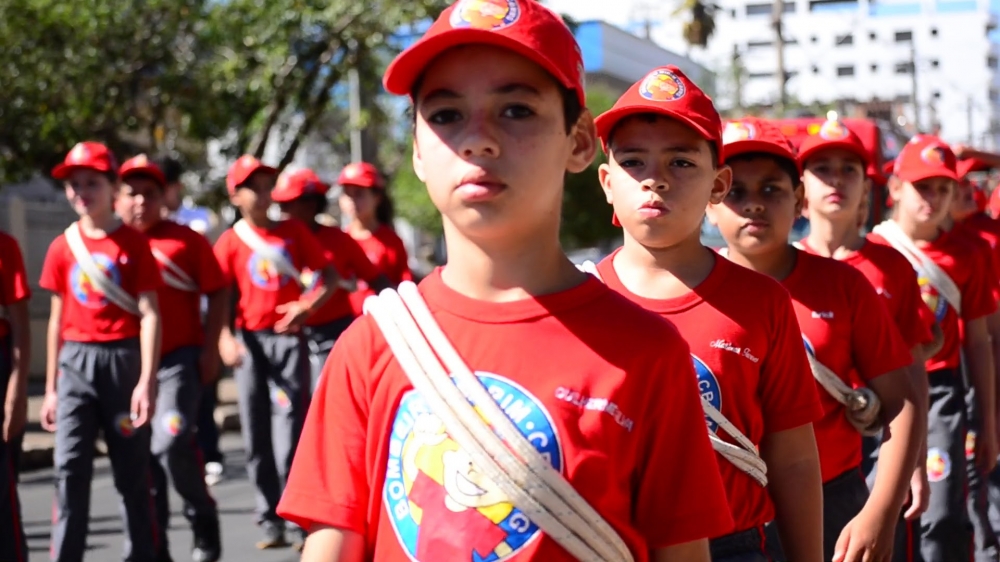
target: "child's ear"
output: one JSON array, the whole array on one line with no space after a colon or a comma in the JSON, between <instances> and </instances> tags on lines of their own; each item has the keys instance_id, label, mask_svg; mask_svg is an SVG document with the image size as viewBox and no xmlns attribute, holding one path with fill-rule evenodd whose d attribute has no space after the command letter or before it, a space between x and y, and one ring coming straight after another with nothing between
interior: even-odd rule
<instances>
[{"instance_id":1,"label":"child's ear","mask_svg":"<svg viewBox=\"0 0 1000 562\"><path fill-rule=\"evenodd\" d=\"M613 193L611 188L610 173L610 163L603 163L598 167L599 181L602 189L605 195L607 203L613 205Z\"/></svg>"},{"instance_id":2,"label":"child's ear","mask_svg":"<svg viewBox=\"0 0 1000 562\"><path fill-rule=\"evenodd\" d=\"M414 136L412 147L412 163L415 174L421 182L425 182L425 173L419 148L415 137Z\"/></svg>"},{"instance_id":3,"label":"child's ear","mask_svg":"<svg viewBox=\"0 0 1000 562\"><path fill-rule=\"evenodd\" d=\"M572 143L571 151L566 164L566 170L571 173L579 173L587 169L594 159L597 152L597 142L596 129L593 117L589 110L584 109L576 123L571 129L570 136Z\"/></svg>"},{"instance_id":4,"label":"child's ear","mask_svg":"<svg viewBox=\"0 0 1000 562\"><path fill-rule=\"evenodd\" d=\"M723 165L716 170L716 174L714 180L709 202L711 204L718 204L723 201L731 188L733 175L732 170L729 166Z\"/></svg>"},{"instance_id":5,"label":"child's ear","mask_svg":"<svg viewBox=\"0 0 1000 562\"><path fill-rule=\"evenodd\" d=\"M805 203L804 190L804 186L800 181L794 191L796 201L795 208L795 213L797 217L802 215Z\"/></svg>"}]
</instances>

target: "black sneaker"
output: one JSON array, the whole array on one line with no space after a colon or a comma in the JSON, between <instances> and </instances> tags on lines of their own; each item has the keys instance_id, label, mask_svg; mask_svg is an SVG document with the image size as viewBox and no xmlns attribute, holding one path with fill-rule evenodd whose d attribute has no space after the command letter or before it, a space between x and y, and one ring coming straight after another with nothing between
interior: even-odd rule
<instances>
[{"instance_id":1,"label":"black sneaker","mask_svg":"<svg viewBox=\"0 0 1000 562\"><path fill-rule=\"evenodd\" d=\"M299 528L296 533L297 539L294 545L295 550L301 553L304 547L308 533L303 529Z\"/></svg>"},{"instance_id":2,"label":"black sneaker","mask_svg":"<svg viewBox=\"0 0 1000 562\"><path fill-rule=\"evenodd\" d=\"M286 539L284 525L276 522L266 521L260 524L264 537L256 543L257 548L262 550L276 548L281 548L290 546Z\"/></svg>"},{"instance_id":3,"label":"black sneaker","mask_svg":"<svg viewBox=\"0 0 1000 562\"><path fill-rule=\"evenodd\" d=\"M220 560L222 551L220 530L218 516L212 516L196 523L192 529L194 537L192 551L192 560L195 562L216 562Z\"/></svg>"}]
</instances>

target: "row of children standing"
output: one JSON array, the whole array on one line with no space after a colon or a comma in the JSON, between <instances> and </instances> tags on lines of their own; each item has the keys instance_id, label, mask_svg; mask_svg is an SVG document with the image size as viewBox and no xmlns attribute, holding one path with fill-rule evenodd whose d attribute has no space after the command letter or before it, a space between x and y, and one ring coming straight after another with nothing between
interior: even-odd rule
<instances>
[{"instance_id":1,"label":"row of children standing","mask_svg":"<svg viewBox=\"0 0 1000 562\"><path fill-rule=\"evenodd\" d=\"M195 441L200 391L217 379L222 361L234 370L249 473L257 494L257 516L263 535L259 548L287 546L284 525L275 512L318 368L334 341L360 311L360 299L378 289L410 277L402 242L391 230L391 210L381 177L371 164L348 165L338 179L346 191L340 204L351 218L351 234L316 223L315 215L325 210L328 187L307 169L281 176L274 196L289 220L271 221L267 214L278 173L248 155L238 160L227 174L228 195L243 217L212 246L201 234L164 218L165 175L161 168L142 154L118 166L114 155L101 143L82 142L53 170L78 218L48 249L39 285L51 293L51 315L47 335L46 388L41 413L42 426L56 434L55 459L56 497L49 557L55 561L83 560L86 545L95 440L100 432L107 444L115 486L123 502L124 560L165 562L171 560L166 531L169 522L168 477L184 503L183 512L193 531L192 558L197 562L220 560L221 542L217 505L206 485L203 459ZM28 336L26 303L30 295L20 252L12 237L0 237L1 299L5 321L1 323L0 371L10 406L5 409L4 438L0 445L0 560L25 561L28 556L6 434L18 435L25 421ZM202 321L201 298L207 297L207 312Z\"/></svg>"},{"instance_id":2,"label":"row of children standing","mask_svg":"<svg viewBox=\"0 0 1000 562\"><path fill-rule=\"evenodd\" d=\"M388 67L384 82L389 92L410 97L414 105L414 165L444 219L449 264L424 280L418 289L443 331L513 422L629 547L625 559L688 562L970 560L973 540L966 507L966 420L962 366L975 391L978 421L975 456L985 472L996 460L994 366L986 319L996 312L996 275L966 237L944 225L958 178L954 153L936 137L917 138L901 151L890 181L894 215L867 238L858 234L870 160L857 136L833 120L796 150L775 126L754 118L723 124L710 99L676 67L655 68L594 121L584 107L580 48L560 18L532 0L458 1ZM311 562L438 560L569 560L567 536L544 533L523 515L534 505L491 480L458 442L439 407L414 390L380 324L366 317L353 324L333 348L317 389L279 513L309 532L302 558ZM601 186L625 235L624 246L582 276L569 265L557 242L563 173L581 171L594 158L597 139L610 159L600 169ZM700 235L705 212L727 240L721 255L702 245ZM799 247L788 242L792 224L803 213L811 220L811 234ZM863 437L874 441L876 464L863 474ZM524 492L541 489L528 479Z\"/></svg>"}]
</instances>

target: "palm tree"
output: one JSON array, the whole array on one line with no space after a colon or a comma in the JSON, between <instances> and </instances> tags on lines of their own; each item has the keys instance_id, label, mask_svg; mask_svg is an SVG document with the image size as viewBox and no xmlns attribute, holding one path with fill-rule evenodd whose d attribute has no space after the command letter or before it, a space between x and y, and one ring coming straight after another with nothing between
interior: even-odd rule
<instances>
[{"instance_id":1,"label":"palm tree","mask_svg":"<svg viewBox=\"0 0 1000 562\"><path fill-rule=\"evenodd\" d=\"M716 28L715 19L716 11L720 8L717 4L704 0L681 0L680 6L674 11L673 16L687 15L687 19L683 26L683 35L689 47L706 48Z\"/></svg>"}]
</instances>

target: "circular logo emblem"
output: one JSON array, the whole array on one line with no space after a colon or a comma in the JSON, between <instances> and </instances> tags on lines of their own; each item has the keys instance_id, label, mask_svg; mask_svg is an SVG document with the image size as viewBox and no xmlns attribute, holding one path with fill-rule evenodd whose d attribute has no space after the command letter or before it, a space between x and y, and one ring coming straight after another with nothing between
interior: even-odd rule
<instances>
[{"instance_id":1,"label":"circular logo emblem","mask_svg":"<svg viewBox=\"0 0 1000 562\"><path fill-rule=\"evenodd\" d=\"M277 406L283 409L288 409L291 405L291 401L284 389L274 386L271 391L272 402Z\"/></svg>"},{"instance_id":2,"label":"circular logo emblem","mask_svg":"<svg viewBox=\"0 0 1000 562\"><path fill-rule=\"evenodd\" d=\"M967 460L971 460L975 458L976 448L976 441L977 435L975 431L968 431L966 435L965 446L965 456Z\"/></svg>"},{"instance_id":3,"label":"circular logo emblem","mask_svg":"<svg viewBox=\"0 0 1000 562\"><path fill-rule=\"evenodd\" d=\"M932 285L927 277L920 275L918 277L918 284L920 288L922 300L934 314L937 321L942 322L946 316L948 303L946 299L942 298L936 288Z\"/></svg>"},{"instance_id":4,"label":"circular logo emblem","mask_svg":"<svg viewBox=\"0 0 1000 562\"><path fill-rule=\"evenodd\" d=\"M756 135L756 129L752 124L738 121L728 122L723 132L723 144L729 144L735 142L754 139Z\"/></svg>"},{"instance_id":5,"label":"circular logo emblem","mask_svg":"<svg viewBox=\"0 0 1000 562\"><path fill-rule=\"evenodd\" d=\"M826 121L820 128L818 133L821 138L832 141L843 140L849 136L849 130L842 124L838 121Z\"/></svg>"},{"instance_id":6,"label":"circular logo emblem","mask_svg":"<svg viewBox=\"0 0 1000 562\"><path fill-rule=\"evenodd\" d=\"M70 285L72 293L78 302L87 308L100 309L107 305L108 301L104 294L83 270L79 264L75 263L70 274ZM121 275L116 263L108 256L102 253L92 253L92 257L96 267L117 285L121 286Z\"/></svg>"},{"instance_id":7,"label":"circular logo emblem","mask_svg":"<svg viewBox=\"0 0 1000 562\"><path fill-rule=\"evenodd\" d=\"M686 93L686 89L683 83L676 74L668 70L663 69L659 69L652 72L644 79L639 88L639 94L644 98L649 100L661 102L674 101L683 97Z\"/></svg>"},{"instance_id":8,"label":"circular logo emblem","mask_svg":"<svg viewBox=\"0 0 1000 562\"><path fill-rule=\"evenodd\" d=\"M948 454L944 451L938 448L928 448L927 467L928 480L931 482L940 482L949 476L952 470L952 462Z\"/></svg>"},{"instance_id":9,"label":"circular logo emblem","mask_svg":"<svg viewBox=\"0 0 1000 562\"><path fill-rule=\"evenodd\" d=\"M289 282L290 278L279 271L275 263L255 251L251 256L247 263L248 272L250 276L252 283L259 288L270 291L276 291ZM279 252L290 262L292 261L291 257L287 251L283 246L275 245L270 246Z\"/></svg>"},{"instance_id":10,"label":"circular logo emblem","mask_svg":"<svg viewBox=\"0 0 1000 562\"><path fill-rule=\"evenodd\" d=\"M694 367L698 381L698 386L701 396L717 410L721 411L722 406L721 391L717 378L708 366L698 357L692 354ZM718 428L718 424L706 414L705 419L709 430L714 433Z\"/></svg>"},{"instance_id":11,"label":"circular logo emblem","mask_svg":"<svg viewBox=\"0 0 1000 562\"><path fill-rule=\"evenodd\" d=\"M115 428L118 432L118 433L124 437L130 437L134 434L135 430L129 413L120 413L115 418Z\"/></svg>"},{"instance_id":12,"label":"circular logo emblem","mask_svg":"<svg viewBox=\"0 0 1000 562\"><path fill-rule=\"evenodd\" d=\"M516 22L522 13L517 0L460 0L455 6L451 14L449 21L453 28L468 28L495 31L508 27Z\"/></svg>"},{"instance_id":13,"label":"circular logo emblem","mask_svg":"<svg viewBox=\"0 0 1000 562\"><path fill-rule=\"evenodd\" d=\"M169 410L162 418L163 429L170 435L175 436L179 435L184 429L185 425L185 421L182 415L177 410Z\"/></svg>"},{"instance_id":14,"label":"circular logo emblem","mask_svg":"<svg viewBox=\"0 0 1000 562\"><path fill-rule=\"evenodd\" d=\"M807 353L815 357L815 349L813 345L809 339L804 335L802 335L804 343Z\"/></svg>"},{"instance_id":15,"label":"circular logo emblem","mask_svg":"<svg viewBox=\"0 0 1000 562\"><path fill-rule=\"evenodd\" d=\"M401 400L392 426L384 491L384 501L401 547L412 560L486 561L497 562L513 557L540 534L540 528L513 505L508 497L475 464L467 453L447 433L441 421L433 414L421 395L411 390ZM504 378L491 373L477 372L477 376L506 414L527 439L558 472L562 470L563 456L555 426L541 403L523 388Z\"/></svg>"},{"instance_id":16,"label":"circular logo emblem","mask_svg":"<svg viewBox=\"0 0 1000 562\"><path fill-rule=\"evenodd\" d=\"M920 154L922 160L926 163L933 165L941 166L945 164L946 157L944 149L940 145L933 144L923 148Z\"/></svg>"}]
</instances>

